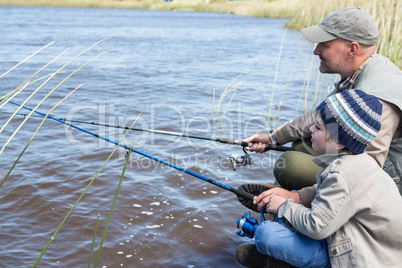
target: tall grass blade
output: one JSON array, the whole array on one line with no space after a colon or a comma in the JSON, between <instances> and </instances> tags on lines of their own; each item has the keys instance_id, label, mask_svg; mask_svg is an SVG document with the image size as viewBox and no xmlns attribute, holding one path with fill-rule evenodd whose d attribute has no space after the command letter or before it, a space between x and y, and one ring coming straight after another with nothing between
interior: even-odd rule
<instances>
[{"instance_id":1,"label":"tall grass blade","mask_svg":"<svg viewBox=\"0 0 402 268\"><path fill-rule=\"evenodd\" d=\"M93 255L93 251L96 238L99 221L100 215L99 213L97 216L96 226L95 227L93 240L92 242L90 255L89 259L88 268L90 268L91 264L92 257Z\"/></svg>"},{"instance_id":2,"label":"tall grass blade","mask_svg":"<svg viewBox=\"0 0 402 268\"><path fill-rule=\"evenodd\" d=\"M46 95L32 110L29 114L24 120L10 137L0 151L0 156L2 153L10 142L25 123L29 118L44 101L60 86L66 81L73 75L89 63L95 59L108 51L106 51L97 55L82 65L68 76L64 79ZM61 69L65 67L66 66L85 52L87 51L94 46L94 45L89 48L75 57L62 67ZM98 41L95 45L101 42L102 41ZM22 108L20 106L20 108L16 110L18 111ZM48 79L46 82L47 83Z\"/></svg>"},{"instance_id":3,"label":"tall grass blade","mask_svg":"<svg viewBox=\"0 0 402 268\"><path fill-rule=\"evenodd\" d=\"M0 109L9 101L11 100L21 92L23 88L24 88L41 80L46 78L55 74L52 73L45 76L32 81L27 81L18 87L14 90L8 93L2 97L0 99L0 103L3 103L0 105Z\"/></svg>"},{"instance_id":4,"label":"tall grass blade","mask_svg":"<svg viewBox=\"0 0 402 268\"><path fill-rule=\"evenodd\" d=\"M3 104L0 105L0 109L6 104L6 100L11 100L27 87L30 84L29 81L28 82L24 84L19 87L17 92L13 91L11 97L8 97L10 93L4 96L0 101L0 103L4 100ZM1 133L5 126L3 126L4 127L0 130L0 134ZM9 121L5 124L6 126L11 119L9 119ZM14 117L15 115L15 114L11 116Z\"/></svg>"},{"instance_id":5,"label":"tall grass blade","mask_svg":"<svg viewBox=\"0 0 402 268\"><path fill-rule=\"evenodd\" d=\"M236 84L236 85L232 87L231 85L240 77L243 75L241 74L234 79L227 85L225 89L222 93L217 104L216 110L216 114L218 114L222 115L223 103L226 95L231 92L235 90L235 88L240 82Z\"/></svg>"},{"instance_id":6,"label":"tall grass blade","mask_svg":"<svg viewBox=\"0 0 402 268\"><path fill-rule=\"evenodd\" d=\"M109 214L106 224L105 228L99 248L96 260L94 266L96 268L99 260L102 248L106 235L107 231L116 202L119 192L124 176L127 167L128 161L129 161L133 146L134 146L134 141L133 141L128 152L123 170L119 182L112 204Z\"/></svg>"},{"instance_id":7,"label":"tall grass blade","mask_svg":"<svg viewBox=\"0 0 402 268\"><path fill-rule=\"evenodd\" d=\"M53 44L56 41L52 41L52 42L47 45L46 45L38 50L34 53L29 56L22 61L20 62L16 65L4 73L5 74L0 75L0 79L10 72L16 68L24 62L26 61L38 53L42 50Z\"/></svg>"},{"instance_id":8,"label":"tall grass blade","mask_svg":"<svg viewBox=\"0 0 402 268\"><path fill-rule=\"evenodd\" d=\"M222 115L222 117L224 117L234 97L236 93L236 87L232 89L234 90L232 95L227 105L225 110L224 111ZM236 85L236 86L240 84L241 84L241 82Z\"/></svg>"},{"instance_id":9,"label":"tall grass blade","mask_svg":"<svg viewBox=\"0 0 402 268\"><path fill-rule=\"evenodd\" d=\"M126 136L128 135L129 131L126 132L126 133L120 141L115 147L111 154L109 156L95 175L93 179L90 181L88 185L67 214L61 223L52 236L36 261L33 266L33 268L35 268L54 239L57 234L73 211L95 180L107 163L114 154L115 152L119 147L122 143ZM131 126L131 129L139 117L141 115L139 115L136 120Z\"/></svg>"},{"instance_id":10,"label":"tall grass blade","mask_svg":"<svg viewBox=\"0 0 402 268\"><path fill-rule=\"evenodd\" d=\"M22 151L4 178L1 182L0 185L0 189L4 183L7 179L10 174L16 165L19 161L22 156L25 152L28 147L40 129L50 113L52 111L66 99L80 87L81 85L72 91L57 104L49 111L43 119L39 126L30 139L27 144Z\"/></svg>"},{"instance_id":11,"label":"tall grass blade","mask_svg":"<svg viewBox=\"0 0 402 268\"><path fill-rule=\"evenodd\" d=\"M222 93L220 97L216 106L215 113L218 118L218 124L219 128L220 128L222 121L223 118L231 102L232 101L237 89L236 88L236 87L243 82L239 82L233 86L230 86L243 74L240 74L227 85L225 89ZM223 106L224 100L227 94L231 93L229 92L233 92L233 94L225 110L223 110ZM214 104L215 94L215 90L214 88L213 95L213 106L212 117L214 114L214 110L215 106ZM213 121L213 117L211 120Z\"/></svg>"},{"instance_id":12,"label":"tall grass blade","mask_svg":"<svg viewBox=\"0 0 402 268\"><path fill-rule=\"evenodd\" d=\"M291 65L293 66L291 72L290 72L288 77L287 82L283 91L281 99L279 103L276 115L274 119L274 127L276 127L277 122L279 115L280 110L282 106L286 93L292 77L298 62L302 46L299 46L299 49L296 58L295 62Z\"/></svg>"},{"instance_id":13,"label":"tall grass blade","mask_svg":"<svg viewBox=\"0 0 402 268\"><path fill-rule=\"evenodd\" d=\"M36 72L32 75L16 89L12 91L0 99L0 103L7 100L6 98L10 95L17 91L19 91L13 95L10 99L11 99L21 92L26 86L26 85L30 84L29 81L39 73L46 68L55 61L62 55L66 52L67 52L68 48L58 55L52 60L46 64ZM18 89L22 87L22 89Z\"/></svg>"},{"instance_id":14,"label":"tall grass blade","mask_svg":"<svg viewBox=\"0 0 402 268\"><path fill-rule=\"evenodd\" d=\"M268 116L267 120L267 124L269 127L269 123L271 114L271 110L273 105L273 101L275 92L276 82L279 69L280 60L283 46L286 34L287 29L285 28L284 34L283 35L281 44L278 57L276 70L275 74L273 87L272 91L271 100L269 108Z\"/></svg>"},{"instance_id":15,"label":"tall grass blade","mask_svg":"<svg viewBox=\"0 0 402 268\"><path fill-rule=\"evenodd\" d=\"M213 127L214 109L215 95L215 88L213 88L213 95L212 104L211 119L211 131Z\"/></svg>"},{"instance_id":16,"label":"tall grass blade","mask_svg":"<svg viewBox=\"0 0 402 268\"><path fill-rule=\"evenodd\" d=\"M40 89L50 80L55 76L57 72L49 76L49 78L45 81L33 92L31 94L27 99L26 98L22 104L23 105L25 105ZM0 134L2 133L7 126L15 116L21 109L21 107L18 107L16 111L10 117L0 130ZM25 123L24 121L22 125L20 125L20 127ZM0 153L1 154L3 150L1 150ZM26 120L28 119L30 115L29 115ZM14 133L18 132L19 128L18 130ZM25 88L25 87L21 89L21 90ZM17 92L18 93L21 91ZM11 99L14 97L10 98Z\"/></svg>"},{"instance_id":17,"label":"tall grass blade","mask_svg":"<svg viewBox=\"0 0 402 268\"><path fill-rule=\"evenodd\" d=\"M297 116L298 110L301 100L303 94L305 89L306 89L305 100L303 112L304 114L306 110L307 99L308 95L308 87L311 73L313 61L314 59L314 55L312 55L311 57L310 66L309 64L308 74L305 80L304 79L303 87L301 91L301 92L298 103L296 107L295 115L295 119Z\"/></svg>"}]
</instances>

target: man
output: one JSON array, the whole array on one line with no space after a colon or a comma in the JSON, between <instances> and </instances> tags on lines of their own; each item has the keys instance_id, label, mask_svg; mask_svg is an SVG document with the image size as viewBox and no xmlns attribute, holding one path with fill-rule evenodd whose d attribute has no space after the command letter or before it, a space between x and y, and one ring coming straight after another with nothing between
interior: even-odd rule
<instances>
[{"instance_id":1,"label":"man","mask_svg":"<svg viewBox=\"0 0 402 268\"><path fill-rule=\"evenodd\" d=\"M402 149L402 125L400 121L402 106L402 71L386 58L375 53L377 46L378 33L377 24L369 13L358 7L345 7L337 10L328 15L320 24L300 30L306 39L317 44L314 54L320 57L320 72L341 74L341 78L330 95L350 89L359 89L379 98L383 106L382 128L376 139L367 147L366 151L396 182L401 193ZM274 172L277 183L288 190L297 190L316 183L315 175L321 168L312 162L313 152L304 140L309 140L310 136L309 129L315 120L315 109L267 133L258 133L244 140L244 142L255 143L252 147L247 147L248 150L261 153L265 151L265 144L284 144L290 142L303 142L302 146L296 146L295 151L283 153L278 161L282 165L275 165ZM308 194L300 190L301 197Z\"/></svg>"}]
</instances>

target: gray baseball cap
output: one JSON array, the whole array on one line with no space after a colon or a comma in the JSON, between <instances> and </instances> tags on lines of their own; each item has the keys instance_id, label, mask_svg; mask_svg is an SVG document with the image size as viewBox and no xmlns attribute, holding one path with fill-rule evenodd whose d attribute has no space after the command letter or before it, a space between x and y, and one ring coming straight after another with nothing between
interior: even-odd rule
<instances>
[{"instance_id":1,"label":"gray baseball cap","mask_svg":"<svg viewBox=\"0 0 402 268\"><path fill-rule=\"evenodd\" d=\"M318 43L330 41L339 38L365 45L375 45L378 37L378 27L373 17L366 11L358 7L346 7L337 10L331 13L326 17L323 20L319 25L317 25L302 29L301 31L305 38L311 42Z\"/></svg>"}]
</instances>

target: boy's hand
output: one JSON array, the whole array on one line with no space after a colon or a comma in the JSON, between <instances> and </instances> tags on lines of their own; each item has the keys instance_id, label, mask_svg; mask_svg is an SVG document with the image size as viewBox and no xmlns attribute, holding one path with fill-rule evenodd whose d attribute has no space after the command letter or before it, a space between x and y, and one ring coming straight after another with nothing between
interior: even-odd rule
<instances>
[{"instance_id":1,"label":"boy's hand","mask_svg":"<svg viewBox=\"0 0 402 268\"><path fill-rule=\"evenodd\" d=\"M269 201L267 205L266 210L267 212L273 214L277 214L278 209L286 200L285 198L278 196L274 196L276 195L269 197Z\"/></svg>"},{"instance_id":2,"label":"boy's hand","mask_svg":"<svg viewBox=\"0 0 402 268\"><path fill-rule=\"evenodd\" d=\"M253 202L254 204L258 204L258 208L260 212L264 207L267 207L267 212L276 214L278 209L280 205L286 201L286 199L290 198L294 200L295 200L296 203L300 203L300 199L299 194L298 192L292 192L282 188L278 187L277 187L266 191L260 194Z\"/></svg>"}]
</instances>

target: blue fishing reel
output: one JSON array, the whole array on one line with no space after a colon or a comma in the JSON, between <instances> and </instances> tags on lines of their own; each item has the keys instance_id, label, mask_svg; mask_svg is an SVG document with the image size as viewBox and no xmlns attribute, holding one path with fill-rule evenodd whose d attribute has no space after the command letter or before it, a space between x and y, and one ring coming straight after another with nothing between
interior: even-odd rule
<instances>
[{"instance_id":1,"label":"blue fishing reel","mask_svg":"<svg viewBox=\"0 0 402 268\"><path fill-rule=\"evenodd\" d=\"M238 221L237 219L237 229L241 229L236 232L239 236L244 237L249 237L251 240L254 236L256 230L259 225L258 221L257 219L252 217L246 212ZM265 221L264 215L265 207L261 212L261 222Z\"/></svg>"}]
</instances>

